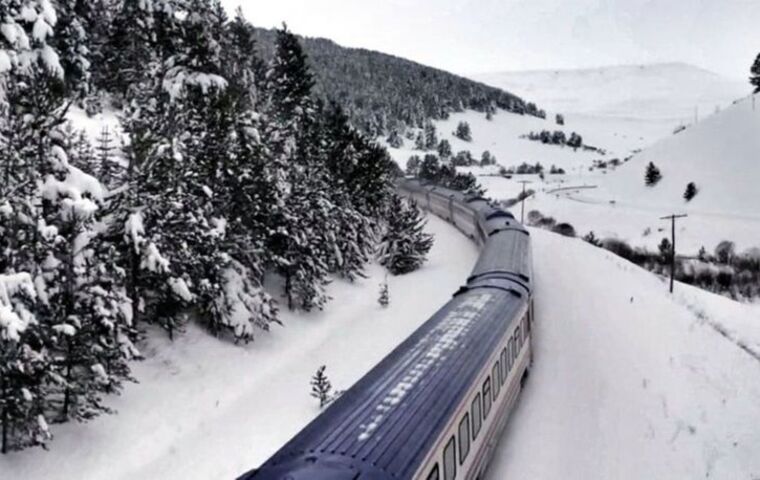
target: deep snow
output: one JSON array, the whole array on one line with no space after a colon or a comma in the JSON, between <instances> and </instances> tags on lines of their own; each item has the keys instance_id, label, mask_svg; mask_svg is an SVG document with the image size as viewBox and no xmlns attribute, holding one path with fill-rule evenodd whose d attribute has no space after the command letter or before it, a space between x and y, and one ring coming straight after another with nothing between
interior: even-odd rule
<instances>
[{"instance_id":1,"label":"deep snow","mask_svg":"<svg viewBox=\"0 0 760 480\"><path fill-rule=\"evenodd\" d=\"M368 270L369 278L351 284L337 280L328 288L333 300L322 313L299 315L282 312L283 327L275 327L270 334L260 333L256 341L246 346L236 346L216 339L193 324L172 344L161 331L149 336L149 343L140 347L147 360L133 364L133 374L141 383L127 386L122 396L106 400L119 414L95 419L87 425L69 424L51 427L55 437L47 451L32 449L0 457L0 478L32 480L107 479L229 479L259 465L319 412L317 401L310 396L309 380L320 365L327 365L326 372L335 389L347 389L445 303L464 281L478 256L475 244L441 220L431 216L426 229L435 235L435 243L424 268L412 274L389 278L390 304L386 310L378 305L379 285L383 278L382 269L373 264Z\"/></svg>"},{"instance_id":2,"label":"deep snow","mask_svg":"<svg viewBox=\"0 0 760 480\"><path fill-rule=\"evenodd\" d=\"M536 324L534 331L534 363L529 381L497 452L488 478L575 479L715 478L752 480L760 477L760 360L715 330L712 325L735 321L731 314L745 308L746 323L729 326L738 334L757 339L760 332L760 311L711 294L678 285L675 297L671 297L664 282L647 272L607 252L575 239L568 239L540 230L532 230L535 248Z\"/></svg>"}]
</instances>

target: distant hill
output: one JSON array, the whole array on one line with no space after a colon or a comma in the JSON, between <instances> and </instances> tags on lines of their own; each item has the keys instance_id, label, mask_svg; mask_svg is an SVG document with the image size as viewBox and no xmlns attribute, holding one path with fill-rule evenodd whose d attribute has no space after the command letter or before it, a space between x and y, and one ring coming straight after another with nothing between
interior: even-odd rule
<instances>
[{"instance_id":1,"label":"distant hill","mask_svg":"<svg viewBox=\"0 0 760 480\"><path fill-rule=\"evenodd\" d=\"M553 111L656 120L669 120L675 123L691 121L698 106L700 116L713 113L717 107L725 106L735 99L749 94L751 88L747 82L725 78L715 73L685 63L663 63L646 65L614 66L589 69L486 73L471 76L476 80L534 99L543 106Z\"/></svg>"},{"instance_id":2,"label":"distant hill","mask_svg":"<svg viewBox=\"0 0 760 480\"><path fill-rule=\"evenodd\" d=\"M401 58L370 50L342 47L329 39L300 37L316 77L316 91L322 98L334 100L342 105L356 126L372 134L381 134L395 128L401 129L405 126L422 126L426 119L445 119L450 113L469 109L484 112L492 106L516 112L536 113L536 106L525 102L517 96L500 89ZM259 48L264 58L271 58L274 50L275 30L257 29Z\"/></svg>"}]
</instances>

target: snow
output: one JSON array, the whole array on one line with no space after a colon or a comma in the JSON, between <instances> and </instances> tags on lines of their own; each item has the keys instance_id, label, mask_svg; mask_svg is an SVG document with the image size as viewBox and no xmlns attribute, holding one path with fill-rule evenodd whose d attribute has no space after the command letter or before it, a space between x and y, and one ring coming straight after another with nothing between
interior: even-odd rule
<instances>
[{"instance_id":1,"label":"snow","mask_svg":"<svg viewBox=\"0 0 760 480\"><path fill-rule=\"evenodd\" d=\"M701 115L713 113L715 109L727 106L734 100L749 93L750 88L745 80L726 78L712 72L688 64L678 63L612 66L587 69L489 73L472 76L476 80L505 89L535 102L541 107L564 113L584 114L609 118L633 118L679 122L690 122L694 116L696 107Z\"/></svg>"},{"instance_id":2,"label":"snow","mask_svg":"<svg viewBox=\"0 0 760 480\"><path fill-rule=\"evenodd\" d=\"M4 50L0 49L0 74L5 73L11 70L12 66L11 59L7 52Z\"/></svg>"},{"instance_id":3,"label":"snow","mask_svg":"<svg viewBox=\"0 0 760 480\"><path fill-rule=\"evenodd\" d=\"M183 279L179 278L172 277L168 281L170 287L175 295L179 298L187 302L191 302L194 298L187 284Z\"/></svg>"},{"instance_id":4,"label":"snow","mask_svg":"<svg viewBox=\"0 0 760 480\"><path fill-rule=\"evenodd\" d=\"M327 365L326 372L335 389L347 389L433 314L459 288L477 259L476 245L439 219L430 218L426 228L437 236L428 261L421 270L405 276L389 277L390 305L384 309L377 304L378 287L385 275L376 264L367 269L368 278L352 284L336 279L329 287L329 295L336 299L322 312L302 315L281 311L282 326L248 344L235 346L215 338L193 324L172 343L160 331L150 332L148 344L140 349L146 360L133 364L133 373L140 383L127 386L123 394L105 399L119 414L102 417L85 425L69 424L51 426L54 436L47 452L33 449L0 457L0 478L46 479L95 478L129 479L134 478L189 479L232 478L260 464L320 412L317 403L309 394L309 379L320 365Z\"/></svg>"},{"instance_id":5,"label":"snow","mask_svg":"<svg viewBox=\"0 0 760 480\"><path fill-rule=\"evenodd\" d=\"M0 274L0 338L18 342L20 335L34 319L28 311L21 305L14 302L14 296L23 295L32 300L36 298L35 287L30 275L26 272L11 274Z\"/></svg>"},{"instance_id":6,"label":"snow","mask_svg":"<svg viewBox=\"0 0 760 480\"><path fill-rule=\"evenodd\" d=\"M570 222L581 236L592 230L600 238L613 237L654 250L663 238L670 235L670 225L659 218L672 213L688 213L689 217L679 222L677 244L679 254L695 255L703 245L709 252L724 239L734 241L740 252L760 245L760 217L756 205L760 204L760 190L754 187L760 179L760 164L756 161L760 152L760 98L753 109L751 98L745 98L677 134L672 134L672 125L662 121L569 114L565 115L565 126L555 125L550 112L547 120L499 111L490 122L480 113L471 111L454 114L448 120L435 123L440 137L451 141L454 152L468 148L477 159L485 149L494 154L500 166L513 167L523 162L531 164L540 163L548 170L551 164L564 169L567 175L546 175L544 181L535 175L516 175L509 179L497 176L498 167L467 167L460 170L474 172L490 197L501 200L515 198L522 189L521 180L533 182L526 187L537 193L525 202L525 211L536 210L561 222ZM608 150L606 156L520 139L526 132L544 130L576 131L584 137L584 142ZM654 188L644 185L644 168L651 160L661 169L664 178ZM412 149L413 142L406 140L403 148L388 150L403 169L410 154L425 155ZM450 134L459 121L467 121L472 126L473 142L463 142ZM616 168L589 170L595 160L608 161L616 157L622 163ZM687 182L695 182L700 192L688 203L682 198ZM520 204L512 212L520 214ZM568 188L585 186L593 189Z\"/></svg>"},{"instance_id":7,"label":"snow","mask_svg":"<svg viewBox=\"0 0 760 480\"><path fill-rule=\"evenodd\" d=\"M669 296L665 282L614 255L575 239L568 239L540 230L533 230L536 289L536 321L534 333L534 364L530 378L495 456L489 479L518 478L545 479L568 478L600 479L685 478L752 479L760 474L760 456L756 455L760 440L760 361L710 326L709 322L722 323L731 317L727 306L742 310L746 306L710 294L678 285L676 297ZM732 326L755 338L760 332L760 323L746 316L746 324ZM695 313L689 304L716 305L715 311L706 309L707 321Z\"/></svg>"}]
</instances>

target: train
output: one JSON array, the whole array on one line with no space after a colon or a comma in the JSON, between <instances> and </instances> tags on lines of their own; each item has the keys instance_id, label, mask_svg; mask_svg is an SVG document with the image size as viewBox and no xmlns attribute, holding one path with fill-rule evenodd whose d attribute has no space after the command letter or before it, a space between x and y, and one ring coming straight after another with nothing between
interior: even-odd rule
<instances>
[{"instance_id":1,"label":"train","mask_svg":"<svg viewBox=\"0 0 760 480\"><path fill-rule=\"evenodd\" d=\"M398 192L429 212L449 222L474 241L481 248L478 260L464 285L429 319L262 465L240 476L239 480L483 480L497 443L528 377L532 360L533 290L530 233L508 212L479 196L465 194L412 179L403 179L397 185Z\"/></svg>"}]
</instances>

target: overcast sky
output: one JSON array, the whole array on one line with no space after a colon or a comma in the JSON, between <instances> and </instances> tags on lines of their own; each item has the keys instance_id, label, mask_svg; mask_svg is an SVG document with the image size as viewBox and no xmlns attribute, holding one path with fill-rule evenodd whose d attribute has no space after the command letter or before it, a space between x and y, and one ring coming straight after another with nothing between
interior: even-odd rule
<instances>
[{"instance_id":1,"label":"overcast sky","mask_svg":"<svg viewBox=\"0 0 760 480\"><path fill-rule=\"evenodd\" d=\"M678 61L690 63L736 78L745 78L755 55L760 52L760 0L222 0L231 10L241 3L247 19L257 26L272 27L286 21L291 29L300 34L330 38L343 45L383 51L461 74L514 70L591 67L604 65Z\"/></svg>"}]
</instances>

